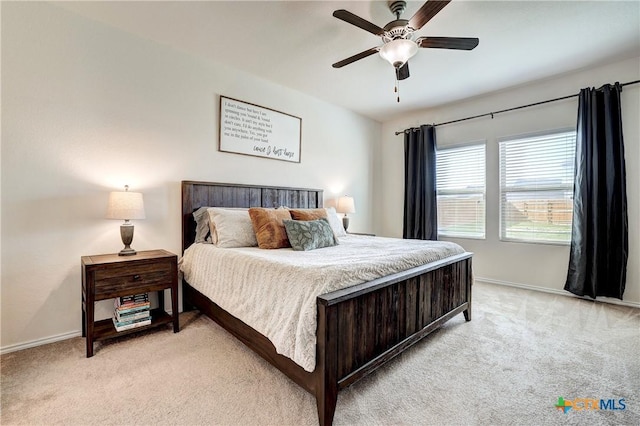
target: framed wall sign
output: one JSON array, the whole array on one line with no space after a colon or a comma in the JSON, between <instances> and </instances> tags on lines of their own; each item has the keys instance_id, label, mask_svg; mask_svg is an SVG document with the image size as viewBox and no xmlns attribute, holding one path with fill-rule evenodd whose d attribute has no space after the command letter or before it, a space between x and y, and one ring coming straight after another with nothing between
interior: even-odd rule
<instances>
[{"instance_id":1,"label":"framed wall sign","mask_svg":"<svg viewBox=\"0 0 640 426\"><path fill-rule=\"evenodd\" d=\"M301 118L260 106L227 97L220 96L219 139L219 151L256 156L292 162L300 162L301 140Z\"/></svg>"}]
</instances>

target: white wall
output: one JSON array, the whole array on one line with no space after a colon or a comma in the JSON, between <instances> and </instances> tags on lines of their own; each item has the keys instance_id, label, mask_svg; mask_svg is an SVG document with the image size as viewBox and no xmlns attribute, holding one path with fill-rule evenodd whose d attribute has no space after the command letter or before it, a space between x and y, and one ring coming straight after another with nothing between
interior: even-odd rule
<instances>
[{"instance_id":1,"label":"white wall","mask_svg":"<svg viewBox=\"0 0 640 426\"><path fill-rule=\"evenodd\" d=\"M354 195L359 212L352 216L352 231L366 231L373 228L372 207L373 153L379 144L381 124L356 114L220 64L211 63L93 22L48 3L2 2L2 172L1 349L9 350L79 334L81 327L81 297L80 256L120 251L119 222L104 219L108 191L121 190L125 183L144 194L147 220L135 221L134 249L164 248L180 254L180 180L193 180L324 188L326 201L343 194ZM218 95L225 95L302 117L302 147L300 164L218 152ZM103 306L101 314L108 315L109 309Z\"/></svg>"},{"instance_id":2,"label":"white wall","mask_svg":"<svg viewBox=\"0 0 640 426\"><path fill-rule=\"evenodd\" d=\"M485 139L487 144L487 223L485 240L460 239L453 240L474 253L474 270L476 278L541 288L552 291L561 291L565 282L569 256L569 246L529 244L499 241L499 175L497 138L528 133L576 126L577 112L577 98L496 115L492 118L483 118L437 127L436 134L438 147ZM380 153L382 167L377 180L381 187L382 202L377 204L383 211L376 219L376 232L389 236L402 236L403 194L398 188L403 188L403 135L395 136L393 132L423 124L443 122L578 93L581 88L592 86L598 87L606 83L634 81L640 79L640 58L634 58L605 66L566 75L482 97L434 109L419 111L407 116L384 123ZM623 88L622 101L626 164L629 226L629 253L627 282L624 300L639 305L640 301L640 188L640 128L638 122L640 115L640 85L632 85Z\"/></svg>"}]
</instances>

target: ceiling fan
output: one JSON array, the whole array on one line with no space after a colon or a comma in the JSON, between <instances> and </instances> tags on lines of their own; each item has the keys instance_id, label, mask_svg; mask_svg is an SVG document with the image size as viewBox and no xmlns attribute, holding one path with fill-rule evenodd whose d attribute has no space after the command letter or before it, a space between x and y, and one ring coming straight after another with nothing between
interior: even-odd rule
<instances>
[{"instance_id":1,"label":"ceiling fan","mask_svg":"<svg viewBox=\"0 0 640 426\"><path fill-rule=\"evenodd\" d=\"M452 0L428 0L421 7L409 20L399 18L406 8L406 1L387 1L389 9L397 17L382 28L344 9L334 11L333 16L382 38L383 45L371 48L333 64L333 68L339 68L379 52L380 56L389 62L395 69L396 81L405 79L409 77L408 60L417 53L418 48L434 48L464 50L473 50L479 43L479 38L445 37L419 37L414 40L414 32L419 30L447 5Z\"/></svg>"}]
</instances>

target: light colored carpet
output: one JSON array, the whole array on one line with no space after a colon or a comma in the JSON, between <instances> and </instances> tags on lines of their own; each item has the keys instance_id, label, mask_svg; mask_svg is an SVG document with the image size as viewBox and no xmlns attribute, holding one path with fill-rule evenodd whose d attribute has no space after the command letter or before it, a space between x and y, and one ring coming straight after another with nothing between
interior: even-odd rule
<instances>
[{"instance_id":1,"label":"light colored carpet","mask_svg":"<svg viewBox=\"0 0 640 426\"><path fill-rule=\"evenodd\" d=\"M640 424L640 310L488 284L475 284L473 321L466 323L462 314L383 368L339 394L334 424L382 425L399 424L451 425L526 424ZM173 334L169 329L152 331L96 345L95 357L85 359L84 339L77 338L1 356L1 424L134 425L317 425L316 405L312 397L207 318L195 312L181 315L181 333ZM584 398L625 400L626 410L570 411L565 414L554 407L560 395L566 399Z\"/></svg>"}]
</instances>

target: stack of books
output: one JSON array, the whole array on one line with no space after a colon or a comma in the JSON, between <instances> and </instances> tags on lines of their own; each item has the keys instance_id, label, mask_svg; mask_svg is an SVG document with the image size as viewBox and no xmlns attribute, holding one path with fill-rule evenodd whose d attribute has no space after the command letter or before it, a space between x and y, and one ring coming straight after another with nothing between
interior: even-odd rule
<instances>
[{"instance_id":1,"label":"stack of books","mask_svg":"<svg viewBox=\"0 0 640 426\"><path fill-rule=\"evenodd\" d=\"M114 302L115 309L114 310L113 322L117 331L122 331L151 324L150 305L148 293L144 293L128 296L117 297Z\"/></svg>"}]
</instances>

